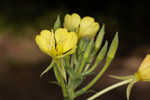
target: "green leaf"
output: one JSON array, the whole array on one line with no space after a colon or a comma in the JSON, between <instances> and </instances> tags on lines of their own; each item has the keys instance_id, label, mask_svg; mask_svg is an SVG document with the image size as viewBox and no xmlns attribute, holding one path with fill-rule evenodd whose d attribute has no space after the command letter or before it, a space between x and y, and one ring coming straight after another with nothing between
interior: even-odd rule
<instances>
[{"instance_id":1,"label":"green leaf","mask_svg":"<svg viewBox=\"0 0 150 100\"><path fill-rule=\"evenodd\" d=\"M96 39L95 43L95 47L96 53L98 51L101 46L105 32L104 33L105 29L105 25L103 25Z\"/></svg>"},{"instance_id":2,"label":"green leaf","mask_svg":"<svg viewBox=\"0 0 150 100\"><path fill-rule=\"evenodd\" d=\"M112 59L113 59L115 55L118 48L119 41L118 36L118 32L116 32L115 36L110 46L107 56L107 58Z\"/></svg>"},{"instance_id":3,"label":"green leaf","mask_svg":"<svg viewBox=\"0 0 150 100\"><path fill-rule=\"evenodd\" d=\"M41 73L40 77L41 77L46 73L53 67L54 63L53 59L52 61L48 67Z\"/></svg>"},{"instance_id":4,"label":"green leaf","mask_svg":"<svg viewBox=\"0 0 150 100\"><path fill-rule=\"evenodd\" d=\"M54 30L54 31L59 28L61 27L61 25L60 16L58 15L56 20L54 24L54 28L53 26Z\"/></svg>"}]
</instances>

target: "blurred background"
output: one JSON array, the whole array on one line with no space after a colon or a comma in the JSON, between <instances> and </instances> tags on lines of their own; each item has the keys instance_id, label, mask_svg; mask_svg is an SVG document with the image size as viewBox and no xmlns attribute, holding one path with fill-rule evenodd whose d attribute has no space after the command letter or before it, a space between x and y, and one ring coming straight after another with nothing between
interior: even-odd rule
<instances>
[{"instance_id":1,"label":"blurred background","mask_svg":"<svg viewBox=\"0 0 150 100\"><path fill-rule=\"evenodd\" d=\"M148 2L139 2L135 0L124 0L126 1L118 0L90 0L92 1L84 0L76 1L70 0L52 0L0 0L0 100L63 100L60 87L54 84L50 84L51 81L56 81L52 70L46 74L41 78L39 76L42 71L47 67L51 60L51 58L40 51L36 44L34 40L36 35L43 29L50 29L55 21L58 14L62 17L67 13L78 13L82 16L90 16L95 17L96 21L100 23L105 23L106 29L105 39L111 41L116 31L118 31L120 40L118 52L116 57L107 71L101 80L97 82L95 86L92 88L94 91L98 91L114 83L118 82L118 80L112 79L107 76L111 74L116 75L128 75L132 74L136 72L142 60L147 53L150 53L150 28L148 20L150 18L149 7ZM133 88L131 96L131 100L149 100L150 96L149 94L150 90L150 83L137 83ZM126 100L126 86L123 86L112 91L98 98L97 100ZM84 100L88 97L94 93L88 93L76 99L77 100ZM93 75L84 82L83 86L95 76ZM95 71L98 72L99 68Z\"/></svg>"}]
</instances>

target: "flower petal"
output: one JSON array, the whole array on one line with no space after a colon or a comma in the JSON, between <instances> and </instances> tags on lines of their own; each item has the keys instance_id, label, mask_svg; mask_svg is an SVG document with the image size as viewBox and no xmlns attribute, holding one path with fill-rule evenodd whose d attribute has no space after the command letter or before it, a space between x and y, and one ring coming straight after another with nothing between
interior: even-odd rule
<instances>
[{"instance_id":1,"label":"flower petal","mask_svg":"<svg viewBox=\"0 0 150 100\"><path fill-rule=\"evenodd\" d=\"M88 17L84 17L81 21L80 24L79 33L79 37L83 37L87 36L91 37L95 36L95 35L97 32L99 28L99 24L96 22L95 22L94 18L90 17L86 16Z\"/></svg>"},{"instance_id":2,"label":"flower petal","mask_svg":"<svg viewBox=\"0 0 150 100\"><path fill-rule=\"evenodd\" d=\"M56 30L55 35L57 47L57 50L60 50L59 52L65 53L66 52L69 50L76 48L77 40L78 40L77 36L75 32L68 32L67 29L63 28L59 28L61 29ZM61 47L61 50L60 49Z\"/></svg>"},{"instance_id":3,"label":"flower petal","mask_svg":"<svg viewBox=\"0 0 150 100\"><path fill-rule=\"evenodd\" d=\"M139 76L141 80L149 80L150 78L150 55L147 55L144 59L139 68L137 73Z\"/></svg>"},{"instance_id":4,"label":"flower petal","mask_svg":"<svg viewBox=\"0 0 150 100\"><path fill-rule=\"evenodd\" d=\"M52 33L48 30L42 30L39 36L38 34L35 39L35 40L37 44L41 50L42 51L47 54L51 56L52 56L51 51L55 52L54 51L54 47L55 43L52 38Z\"/></svg>"},{"instance_id":5,"label":"flower petal","mask_svg":"<svg viewBox=\"0 0 150 100\"><path fill-rule=\"evenodd\" d=\"M64 19L64 27L68 29L70 31L71 31L78 27L80 23L81 18L80 17L78 14L74 13L71 15L67 14Z\"/></svg>"}]
</instances>

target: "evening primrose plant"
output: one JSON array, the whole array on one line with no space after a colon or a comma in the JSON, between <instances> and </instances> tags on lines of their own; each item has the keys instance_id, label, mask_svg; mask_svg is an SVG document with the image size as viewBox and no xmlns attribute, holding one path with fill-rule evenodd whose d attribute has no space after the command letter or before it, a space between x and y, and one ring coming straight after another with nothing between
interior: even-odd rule
<instances>
[{"instance_id":1,"label":"evening primrose plant","mask_svg":"<svg viewBox=\"0 0 150 100\"><path fill-rule=\"evenodd\" d=\"M105 32L105 25L102 25L100 29L100 23L94 21L96 20L92 17L87 16L82 18L81 18L78 14L75 13L71 14L66 14L64 18L64 22L62 24L60 18L59 16L58 16L53 28L54 29L48 30L42 30L39 35L36 36L35 40L38 46L45 54L49 55L52 59L50 65L41 73L41 77L43 75L51 69L55 70L54 71L57 82L56 83L62 88L62 92L64 97L64 100L73 100L77 97L83 95L83 94L88 92L91 87L100 79L111 63L115 56L118 46L119 41L118 38L118 33L116 33L110 45L110 47L108 47L108 42L103 40L103 39ZM105 63L101 70L98 73L88 84L81 88L79 88L79 87L87 76L91 75L98 66L105 58ZM95 37L97 33L98 33L97 37Z\"/></svg>"}]
</instances>

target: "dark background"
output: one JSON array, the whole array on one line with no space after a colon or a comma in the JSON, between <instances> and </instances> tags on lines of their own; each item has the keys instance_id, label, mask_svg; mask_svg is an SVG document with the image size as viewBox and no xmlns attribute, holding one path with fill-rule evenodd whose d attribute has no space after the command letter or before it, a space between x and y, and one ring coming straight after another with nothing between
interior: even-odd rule
<instances>
[{"instance_id":1,"label":"dark background","mask_svg":"<svg viewBox=\"0 0 150 100\"><path fill-rule=\"evenodd\" d=\"M105 40L108 39L110 43L116 31L118 31L120 40L118 52L114 61L104 76L92 89L98 91L105 87L119 81L108 77L109 74L122 75L126 75L133 74L137 70L140 63L146 54L150 53L150 32L149 21L150 15L149 10L149 3L144 1L140 2L133 0L98 0L100 1L92 0L91 1L85 0L70 0L66 1L62 0L11 0L0 0L0 100L63 100L60 88L53 84L48 83L55 80L55 78L52 71L51 71L41 78L39 76L42 71L46 68L51 60L51 58L42 53L36 45L34 41L35 35L39 33L43 29L50 29L55 21L57 15L60 14L62 18L67 13L77 13L81 15L81 17L88 16L95 17L95 20L101 24L105 23L106 29ZM133 89L131 96L131 100L148 100L150 96L149 95L150 90L149 83L137 83ZM123 86L112 91L104 95L96 100L126 100L125 93L127 87ZM77 98L77 100L84 100L94 93L90 93ZM88 78L83 85L84 85L93 78L94 74L93 76Z\"/></svg>"}]
</instances>

